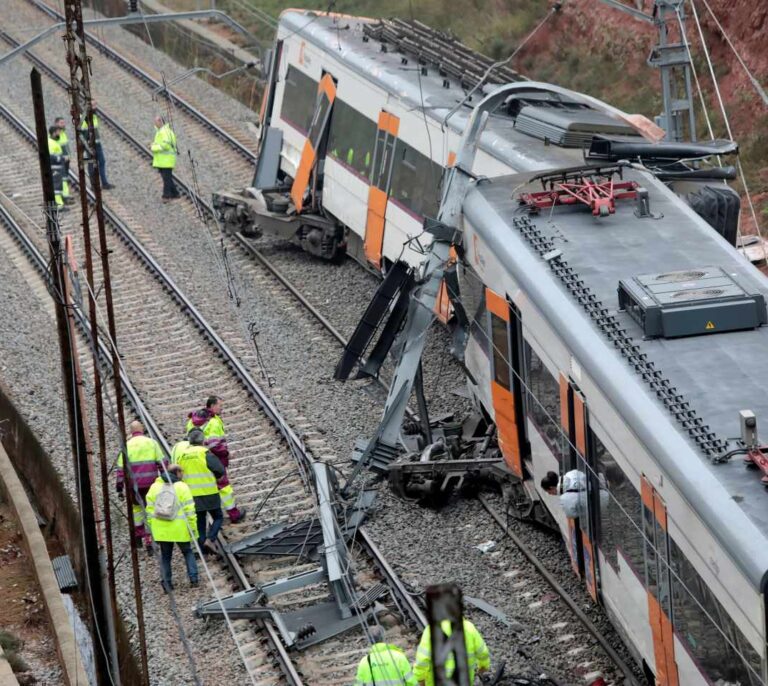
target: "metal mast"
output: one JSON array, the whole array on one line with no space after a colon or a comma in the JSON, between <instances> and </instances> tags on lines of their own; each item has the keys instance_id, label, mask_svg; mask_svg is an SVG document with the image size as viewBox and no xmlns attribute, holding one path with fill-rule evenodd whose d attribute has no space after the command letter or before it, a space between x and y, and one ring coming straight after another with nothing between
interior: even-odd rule
<instances>
[{"instance_id":1,"label":"metal mast","mask_svg":"<svg viewBox=\"0 0 768 686\"><path fill-rule=\"evenodd\" d=\"M90 164L94 165L95 171L91 176L103 279L103 287L106 303L116 411L121 450L127 463L125 440L126 432L119 356L116 340L116 332L109 263L109 250L106 239L96 141L95 113L90 88L90 59L87 54L81 0L64 0L66 30L64 38L67 48L67 60L70 70L71 112L76 145L87 280L90 291L88 295L93 354L97 356L98 324L95 299L97 290L94 285L93 260L90 225L90 211L86 189L87 180L85 154L87 149ZM128 464L125 473L125 488L128 526L140 653L142 665L142 683L149 685L148 666L141 583L136 542L133 532L132 513L135 496L131 471ZM106 470L105 438L103 428L103 399L99 392L96 399L97 408L102 410L99 420L99 438L103 480ZM104 482L102 486L105 497L105 514L109 513L108 483ZM88 123L86 130L87 140L80 136L80 126L84 121ZM95 378L100 387L98 360L94 358Z\"/></svg>"},{"instance_id":2,"label":"metal mast","mask_svg":"<svg viewBox=\"0 0 768 686\"><path fill-rule=\"evenodd\" d=\"M647 64L660 69L664 112L657 117L656 123L666 131L665 140L673 141L696 140L696 126L692 90L692 68L684 39L685 27L685 17L684 8L686 0L655 0L652 15L624 4L618 0L602 0L600 1L635 18L655 25L659 33L659 42L651 51ZM679 23L681 34L681 42L670 42L669 20Z\"/></svg>"}]
</instances>

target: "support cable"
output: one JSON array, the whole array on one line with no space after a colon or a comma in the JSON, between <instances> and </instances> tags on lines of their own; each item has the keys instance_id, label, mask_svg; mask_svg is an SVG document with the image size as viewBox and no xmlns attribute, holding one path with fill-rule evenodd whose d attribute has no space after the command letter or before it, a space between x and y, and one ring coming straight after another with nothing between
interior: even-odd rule
<instances>
[{"instance_id":1,"label":"support cable","mask_svg":"<svg viewBox=\"0 0 768 686\"><path fill-rule=\"evenodd\" d=\"M690 0L692 11L708 66L709 70L726 129L729 139L733 141L733 136L729 120L722 97L719 86L698 14L696 7L695 0ZM739 173L741 182L745 192L753 221L758 235L765 251L764 240L751 195L740 159L737 157L736 163Z\"/></svg>"},{"instance_id":2,"label":"support cable","mask_svg":"<svg viewBox=\"0 0 768 686\"><path fill-rule=\"evenodd\" d=\"M701 0L705 6L722 35L733 52L739 63L747 75L752 84L766 106L768 107L768 95L752 73L744 61L710 6L707 0Z\"/></svg>"}]
</instances>

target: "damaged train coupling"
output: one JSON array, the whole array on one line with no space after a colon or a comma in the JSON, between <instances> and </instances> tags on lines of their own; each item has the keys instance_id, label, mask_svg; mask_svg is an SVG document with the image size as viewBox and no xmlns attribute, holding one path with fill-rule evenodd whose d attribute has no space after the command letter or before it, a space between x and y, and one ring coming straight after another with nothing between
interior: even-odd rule
<instances>
[{"instance_id":1,"label":"damaged train coupling","mask_svg":"<svg viewBox=\"0 0 768 686\"><path fill-rule=\"evenodd\" d=\"M423 424L414 418L404 421L401 437L405 452L402 458L387 465L386 472L390 487L398 497L429 507L438 508L446 504L452 496L475 497L481 490L496 490L502 495L503 509L518 518L537 523L551 529L553 523L545 509L535 500L531 499L522 481L507 468L497 444L496 426L474 411L461 422L456 421L451 413L430 422L430 435L431 441L427 441Z\"/></svg>"}]
</instances>

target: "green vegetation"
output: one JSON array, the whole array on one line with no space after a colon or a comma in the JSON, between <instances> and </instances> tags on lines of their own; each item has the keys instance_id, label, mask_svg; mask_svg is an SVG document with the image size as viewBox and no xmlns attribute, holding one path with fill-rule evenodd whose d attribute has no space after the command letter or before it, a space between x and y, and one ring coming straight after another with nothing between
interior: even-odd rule
<instances>
[{"instance_id":1,"label":"green vegetation","mask_svg":"<svg viewBox=\"0 0 768 686\"><path fill-rule=\"evenodd\" d=\"M653 31L639 22L601 7L597 17L586 9L584 3L571 3L550 21L536 38L524 47L510 66L532 79L551 82L589 94L631 113L639 113L651 118L661 111L660 76L645 62L655 38ZM229 13L248 28L267 46L275 32L247 8L251 6L276 18L287 7L320 9L360 16L413 18L439 29L452 32L468 46L496 59L507 57L548 13L552 3L547 0L465 0L460 3L436 0L337 0L329 5L327 0L217 0L217 7ZM747 121L748 117L737 118L733 111L746 112L755 95L747 89L738 93L728 105L735 137L739 140L743 165L750 188L755 194L768 193L768 116ZM726 137L725 127L712 94L707 94L709 112L716 137ZM694 63L706 89L710 83L703 56L694 51ZM165 0L166 4L187 9L198 7L205 0ZM733 68L727 61L715 66L718 79L727 78ZM701 138L709 137L703 116L699 111L697 128ZM603 25L605 16L615 21Z\"/></svg>"},{"instance_id":2,"label":"green vegetation","mask_svg":"<svg viewBox=\"0 0 768 686\"><path fill-rule=\"evenodd\" d=\"M0 646L2 646L4 655L14 673L18 673L28 671L29 667L19 653L24 643L18 637L11 633L0 629Z\"/></svg>"}]
</instances>

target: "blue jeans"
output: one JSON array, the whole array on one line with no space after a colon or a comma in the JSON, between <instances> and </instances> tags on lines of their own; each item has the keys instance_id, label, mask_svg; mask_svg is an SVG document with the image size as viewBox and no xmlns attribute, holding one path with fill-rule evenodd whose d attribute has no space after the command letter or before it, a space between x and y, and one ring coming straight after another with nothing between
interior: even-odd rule
<instances>
[{"instance_id":1,"label":"blue jeans","mask_svg":"<svg viewBox=\"0 0 768 686\"><path fill-rule=\"evenodd\" d=\"M198 542L201 546L207 537L211 542L215 540L223 523L223 513L221 507L217 509L197 512L198 536ZM207 515L210 514L213 520L210 530L208 530L206 536L207 522Z\"/></svg>"},{"instance_id":2,"label":"blue jeans","mask_svg":"<svg viewBox=\"0 0 768 686\"><path fill-rule=\"evenodd\" d=\"M172 581L172 577L171 560L174 547L174 542L158 542L161 550L161 563L162 579L165 585L170 585ZM189 579L194 582L198 580L198 573L197 564L194 552L190 542L178 542L176 543L184 556Z\"/></svg>"},{"instance_id":3,"label":"blue jeans","mask_svg":"<svg viewBox=\"0 0 768 686\"><path fill-rule=\"evenodd\" d=\"M103 145L100 143L96 143L96 151L99 169L100 171L100 177L102 186L108 185L106 174L106 163L104 154L103 149Z\"/></svg>"}]
</instances>

